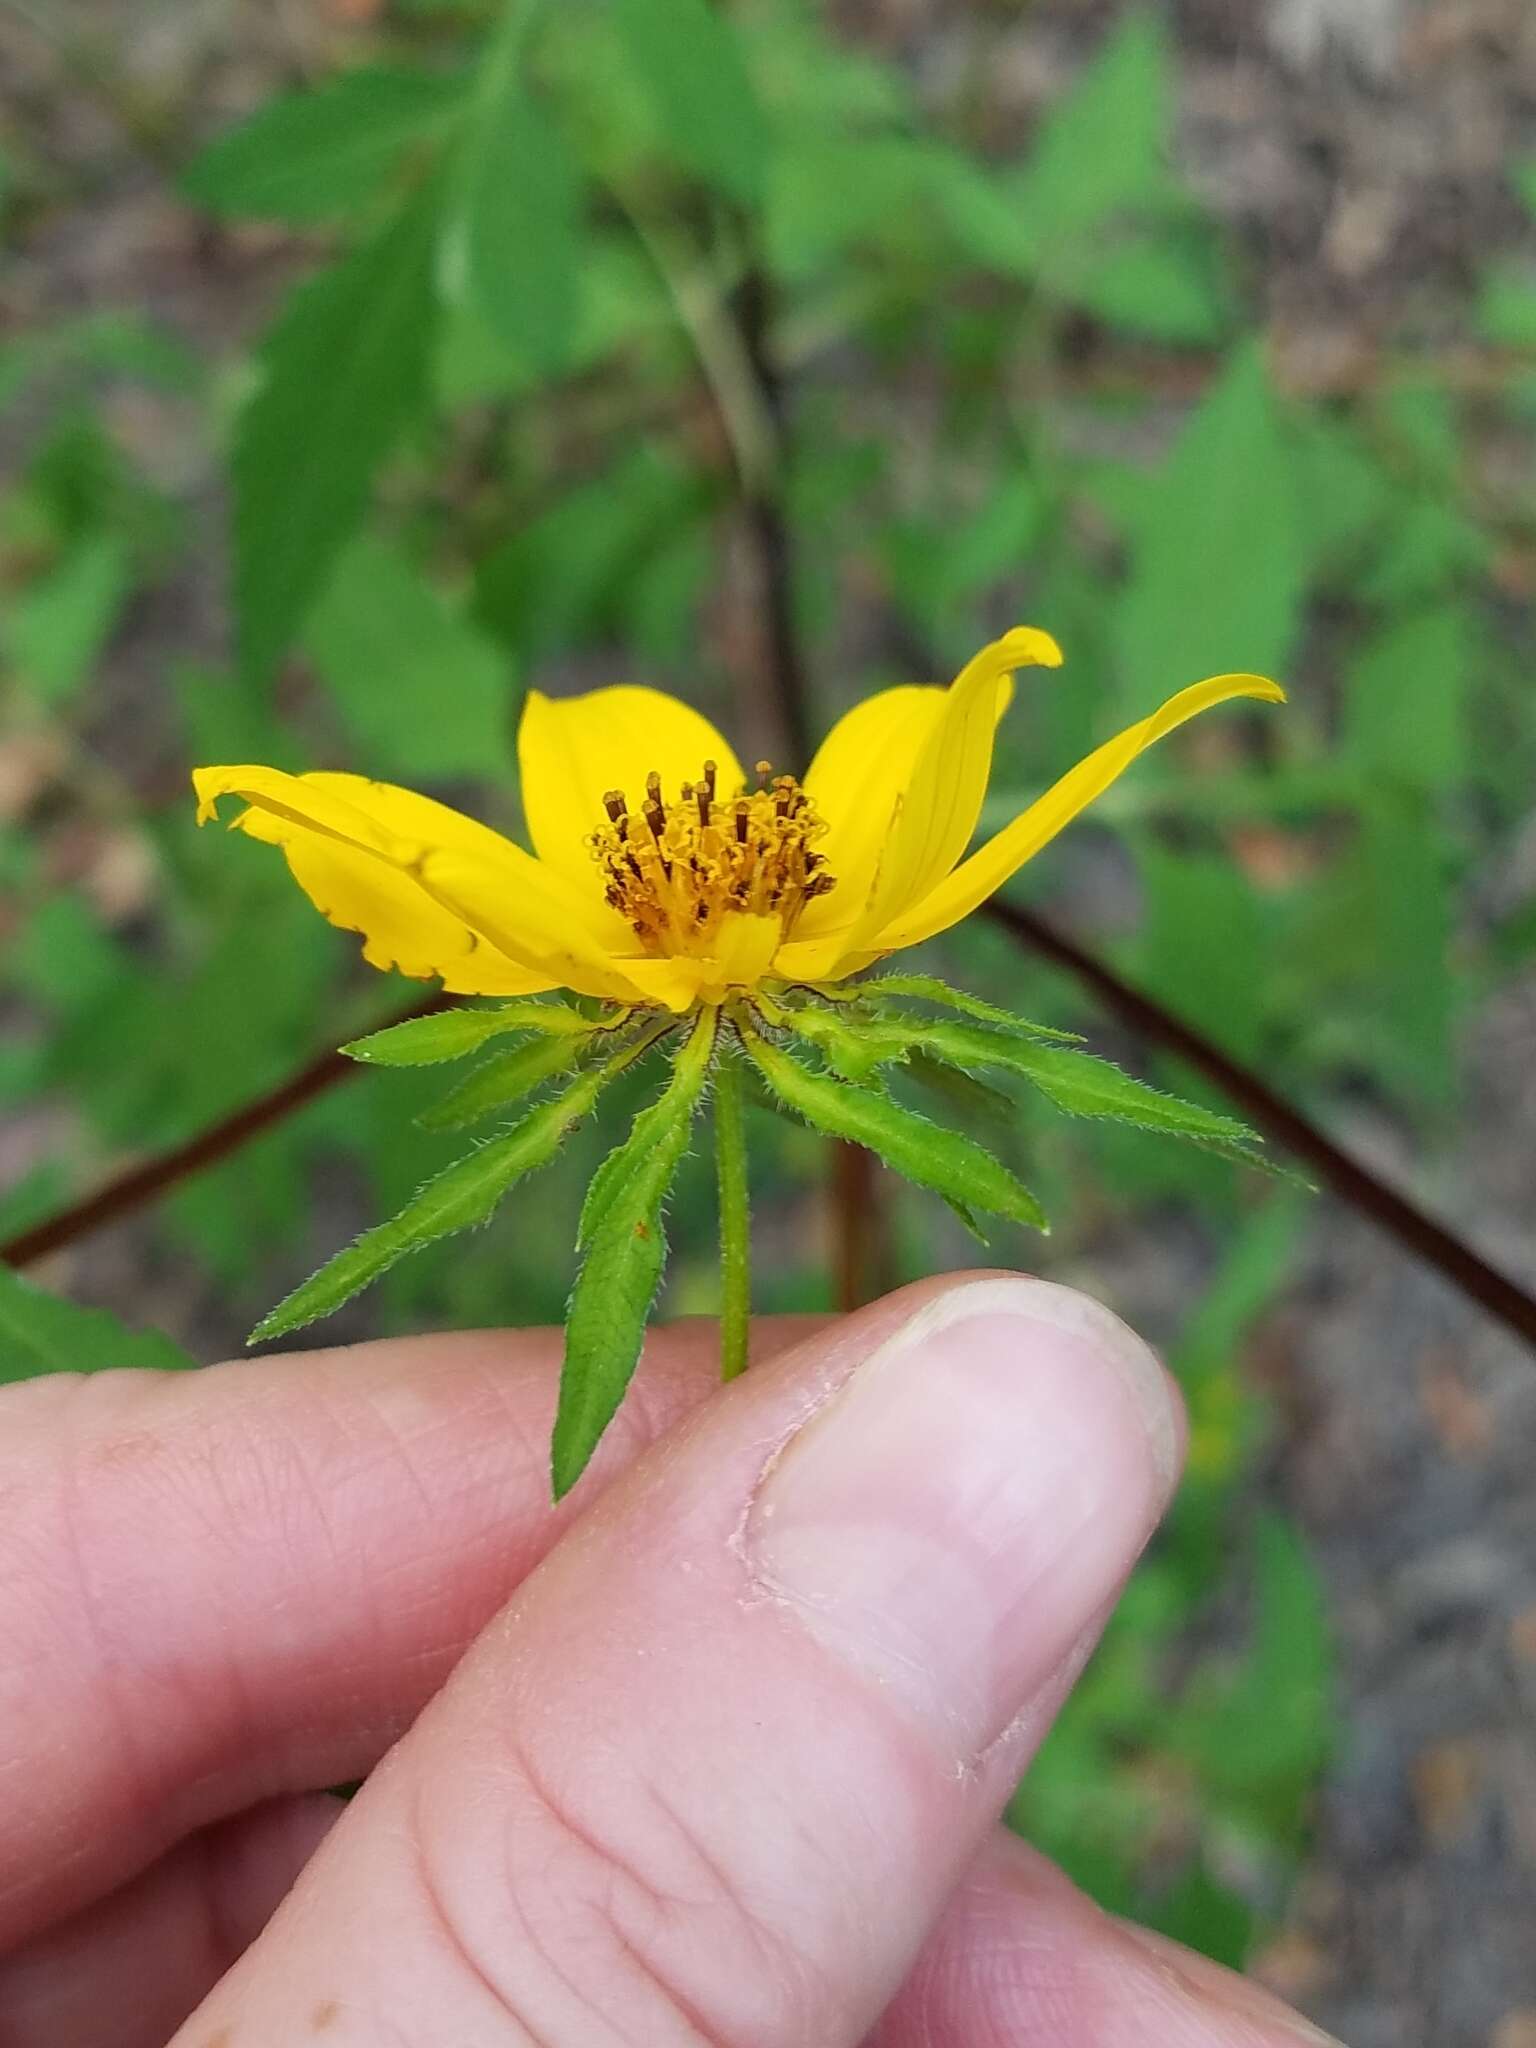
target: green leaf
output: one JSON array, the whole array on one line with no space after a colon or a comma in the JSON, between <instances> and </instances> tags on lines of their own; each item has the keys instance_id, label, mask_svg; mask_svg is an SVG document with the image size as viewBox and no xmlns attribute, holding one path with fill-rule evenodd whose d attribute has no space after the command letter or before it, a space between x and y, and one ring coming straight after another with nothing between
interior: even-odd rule
<instances>
[{"instance_id":1,"label":"green leaf","mask_svg":"<svg viewBox=\"0 0 1536 2048\"><path fill-rule=\"evenodd\" d=\"M914 1037L913 1027L909 1024L809 1005L784 1012L788 1026L798 1037L816 1047L839 1076L852 1081L863 1081L881 1065L904 1060Z\"/></svg>"},{"instance_id":2,"label":"green leaf","mask_svg":"<svg viewBox=\"0 0 1536 2048\"><path fill-rule=\"evenodd\" d=\"M697 476L644 441L597 478L568 492L546 512L522 526L482 560L476 571L474 612L487 628L530 660L599 640L614 618L620 599L640 569L699 519L700 485Z\"/></svg>"},{"instance_id":3,"label":"green leaf","mask_svg":"<svg viewBox=\"0 0 1536 2048\"><path fill-rule=\"evenodd\" d=\"M791 135L775 169L764 226L766 248L775 273L793 282L846 259L852 245L875 235L895 217L910 218L910 209L920 201L926 168L921 145L903 135L856 137L818 127Z\"/></svg>"},{"instance_id":4,"label":"green leaf","mask_svg":"<svg viewBox=\"0 0 1536 2048\"><path fill-rule=\"evenodd\" d=\"M755 206L762 196L768 160L768 131L736 30L724 11L703 0L615 0L616 17L634 68L654 103L661 145L686 168L747 207Z\"/></svg>"},{"instance_id":5,"label":"green leaf","mask_svg":"<svg viewBox=\"0 0 1536 2048\"><path fill-rule=\"evenodd\" d=\"M127 544L116 534L97 533L73 547L53 569L13 601L4 631L8 650L23 678L47 704L60 703L87 679L118 618L131 582Z\"/></svg>"},{"instance_id":6,"label":"green leaf","mask_svg":"<svg viewBox=\"0 0 1536 2048\"><path fill-rule=\"evenodd\" d=\"M1139 236L1116 243L1099 253L1068 294L1074 304L1119 330L1174 344L1212 344L1220 341L1230 326L1228 302L1215 254L1185 238Z\"/></svg>"},{"instance_id":7,"label":"green leaf","mask_svg":"<svg viewBox=\"0 0 1536 2048\"><path fill-rule=\"evenodd\" d=\"M442 278L448 299L473 311L502 345L543 373L564 369L573 345L581 271L581 183L579 170L566 139L524 87L510 55L493 66L458 155L442 242Z\"/></svg>"},{"instance_id":8,"label":"green leaf","mask_svg":"<svg viewBox=\"0 0 1536 2048\"><path fill-rule=\"evenodd\" d=\"M930 1027L921 1040L925 1049L965 1071L976 1065L1004 1068L1025 1077L1059 1108L1081 1116L1106 1118L1188 1139L1250 1164L1263 1165L1256 1135L1239 1121L1161 1092L1095 1055L1074 1048L1040 1045L959 1024L941 1023Z\"/></svg>"},{"instance_id":9,"label":"green leaf","mask_svg":"<svg viewBox=\"0 0 1536 2048\"><path fill-rule=\"evenodd\" d=\"M1146 708L1157 696L1206 675L1236 670L1280 673L1288 661L1299 625L1305 556L1290 456L1272 400L1263 359L1257 345L1245 344L1234 356L1179 441L1152 495L1137 540L1133 571L1116 619L1121 670L1137 708Z\"/></svg>"},{"instance_id":10,"label":"green leaf","mask_svg":"<svg viewBox=\"0 0 1536 2048\"><path fill-rule=\"evenodd\" d=\"M532 1110L520 1124L461 1159L430 1180L394 1218L366 1232L275 1307L253 1330L249 1343L265 1341L329 1315L409 1253L440 1238L486 1221L515 1182L547 1163L557 1154L572 1128L590 1111L607 1076L600 1068L581 1077L569 1090Z\"/></svg>"},{"instance_id":11,"label":"green leaf","mask_svg":"<svg viewBox=\"0 0 1536 2048\"><path fill-rule=\"evenodd\" d=\"M1173 1746L1188 1755L1209 1787L1231 1790L1251 1804L1279 1795L1299 1823L1305 1794L1330 1747L1332 1666L1325 1595L1316 1566L1294 1527L1276 1515L1264 1515L1255 1528L1255 1612L1252 1643L1242 1664L1233 1673L1205 1674L1205 1683L1196 1687L1189 1713L1169 1727Z\"/></svg>"},{"instance_id":12,"label":"green leaf","mask_svg":"<svg viewBox=\"0 0 1536 2048\"><path fill-rule=\"evenodd\" d=\"M985 1124L1007 1128L1017 1119L1019 1106L1013 1098L965 1070L947 1064L920 1046L909 1049L903 1070L915 1081L943 1097L952 1108ZM968 1227L976 1229L967 1217Z\"/></svg>"},{"instance_id":13,"label":"green leaf","mask_svg":"<svg viewBox=\"0 0 1536 2048\"><path fill-rule=\"evenodd\" d=\"M404 1067L431 1065L458 1059L479 1050L491 1039L511 1032L532 1031L579 1037L594 1030L593 1021L566 1003L545 1000L513 1001L482 1009L452 1009L404 1021L343 1045L340 1050L351 1058L377 1065Z\"/></svg>"},{"instance_id":14,"label":"green leaf","mask_svg":"<svg viewBox=\"0 0 1536 2048\"><path fill-rule=\"evenodd\" d=\"M635 1118L628 1138L604 1162L588 1191L580 1229L586 1252L567 1315L565 1354L552 1448L553 1495L558 1500L576 1483L624 1395L641 1351L647 1319L664 1269L667 1248L661 1208L685 1151L704 1086L715 1027L712 1022L697 1028L678 1058L663 1095Z\"/></svg>"},{"instance_id":15,"label":"green leaf","mask_svg":"<svg viewBox=\"0 0 1536 2048\"><path fill-rule=\"evenodd\" d=\"M844 985L851 999L882 1002L890 998L910 998L949 1008L966 1016L1025 1037L1063 1043L1081 1043L1081 1035L1018 1018L1013 1013L954 988L936 977L914 973L885 975Z\"/></svg>"},{"instance_id":16,"label":"green leaf","mask_svg":"<svg viewBox=\"0 0 1536 2048\"><path fill-rule=\"evenodd\" d=\"M261 347L261 382L240 413L233 452L236 634L242 679L251 687L264 682L290 643L363 515L373 475L426 398L436 316L431 257L438 216L437 191L429 186L369 242L298 290Z\"/></svg>"},{"instance_id":17,"label":"green leaf","mask_svg":"<svg viewBox=\"0 0 1536 2048\"><path fill-rule=\"evenodd\" d=\"M1472 624L1465 606L1452 602L1394 618L1351 664L1346 681L1344 734L1351 757L1368 778L1423 790L1454 790L1466 778L1469 753L1464 709L1472 670Z\"/></svg>"},{"instance_id":18,"label":"green leaf","mask_svg":"<svg viewBox=\"0 0 1536 2048\"><path fill-rule=\"evenodd\" d=\"M1485 273L1481 283L1477 312L1479 328L1485 339L1498 346L1527 351L1536 346L1536 277L1525 263L1506 263L1493 267Z\"/></svg>"},{"instance_id":19,"label":"green leaf","mask_svg":"<svg viewBox=\"0 0 1536 2048\"><path fill-rule=\"evenodd\" d=\"M1172 102L1167 32L1148 9L1131 11L1046 120L1036 141L1018 197L1029 240L1040 249L1047 263L1080 263L1085 242L1097 257L1095 233L1117 214L1156 201L1167 193L1165 158Z\"/></svg>"},{"instance_id":20,"label":"green leaf","mask_svg":"<svg viewBox=\"0 0 1536 2048\"><path fill-rule=\"evenodd\" d=\"M1367 969L1372 1059L1378 1073L1414 1098L1445 1106L1454 1102L1457 1088L1456 1029L1462 978L1454 950L1459 911L1453 886L1451 842L1419 794L1387 787L1373 793L1361 816L1359 849L1360 911L1354 934L1354 960Z\"/></svg>"},{"instance_id":21,"label":"green leaf","mask_svg":"<svg viewBox=\"0 0 1536 2048\"><path fill-rule=\"evenodd\" d=\"M1391 610L1452 592L1459 594L1469 584L1482 578L1489 569L1492 553L1488 529L1472 520L1448 497L1436 494L1401 498L1394 508L1397 514L1369 573L1352 586L1352 599Z\"/></svg>"},{"instance_id":22,"label":"green leaf","mask_svg":"<svg viewBox=\"0 0 1536 2048\"><path fill-rule=\"evenodd\" d=\"M530 1041L496 1057L467 1076L447 1096L418 1115L416 1121L423 1129L444 1130L463 1127L487 1114L510 1107L534 1092L545 1081L572 1068L580 1058L587 1041L571 1036L554 1036Z\"/></svg>"},{"instance_id":23,"label":"green leaf","mask_svg":"<svg viewBox=\"0 0 1536 2048\"><path fill-rule=\"evenodd\" d=\"M192 1368L195 1362L171 1339L155 1331L130 1331L105 1311L84 1309L33 1287L0 1262L0 1385L59 1372L83 1372L127 1367L178 1369Z\"/></svg>"},{"instance_id":24,"label":"green leaf","mask_svg":"<svg viewBox=\"0 0 1536 2048\"><path fill-rule=\"evenodd\" d=\"M347 547L304 632L305 647L328 686L338 710L366 754L366 767L399 779L509 778L513 775L511 675L505 654L437 590L402 549L366 534Z\"/></svg>"},{"instance_id":25,"label":"green leaf","mask_svg":"<svg viewBox=\"0 0 1536 2048\"><path fill-rule=\"evenodd\" d=\"M1000 1161L967 1137L934 1124L878 1092L816 1073L746 1028L742 1039L749 1055L775 1095L814 1129L865 1147L910 1180L965 1208L981 1208L1043 1231L1049 1226L1037 1200Z\"/></svg>"},{"instance_id":26,"label":"green leaf","mask_svg":"<svg viewBox=\"0 0 1536 2048\"><path fill-rule=\"evenodd\" d=\"M1191 1007L1197 993L1199 1022L1241 1059L1263 1058L1272 1028L1273 947L1263 899L1228 857L1173 849L1148 834L1136 849L1146 907L1141 938L1135 952L1137 977L1148 992L1180 1014ZM1220 932L1220 944L1212 944L1212 934Z\"/></svg>"},{"instance_id":27,"label":"green leaf","mask_svg":"<svg viewBox=\"0 0 1536 2048\"><path fill-rule=\"evenodd\" d=\"M267 218L303 224L332 218L372 199L386 176L408 146L436 138L463 107L467 95L464 77L417 69L365 66L345 71L317 87L271 99L251 117L204 149L183 172L181 190L195 203L223 216Z\"/></svg>"}]
</instances>

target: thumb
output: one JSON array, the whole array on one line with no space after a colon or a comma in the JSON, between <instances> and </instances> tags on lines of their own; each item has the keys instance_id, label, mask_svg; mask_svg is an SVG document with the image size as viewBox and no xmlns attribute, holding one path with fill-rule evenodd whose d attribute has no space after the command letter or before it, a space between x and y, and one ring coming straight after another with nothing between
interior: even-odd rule
<instances>
[{"instance_id":1,"label":"thumb","mask_svg":"<svg viewBox=\"0 0 1536 2048\"><path fill-rule=\"evenodd\" d=\"M911 1289L818 1336L710 1402L597 1501L532 1576L350 1809L265 1934L177 2039L182 2048L251 2040L454 2042L457 2048L597 2048L597 2044L853 2048L889 2000L1033 1749L1164 1504L1177 1461L1176 1400L1153 1356L1108 1312L1062 1287L1000 1276Z\"/></svg>"}]
</instances>

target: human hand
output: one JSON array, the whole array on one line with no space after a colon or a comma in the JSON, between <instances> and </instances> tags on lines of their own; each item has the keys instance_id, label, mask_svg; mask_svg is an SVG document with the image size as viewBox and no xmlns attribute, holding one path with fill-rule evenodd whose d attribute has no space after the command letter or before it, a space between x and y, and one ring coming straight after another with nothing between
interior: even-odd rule
<instances>
[{"instance_id":1,"label":"human hand","mask_svg":"<svg viewBox=\"0 0 1536 2048\"><path fill-rule=\"evenodd\" d=\"M994 1276L926 1283L840 1322L766 1321L746 1379L712 1387L713 1331L695 1325L654 1332L632 1395L585 1480L554 1510L544 1475L561 1339L547 1331L404 1340L176 1376L121 1374L23 1384L0 1400L0 2043L30 2048L325 2048L386 2042L429 2048L1273 2048L1324 2037L1232 1974L1104 1915L996 1820L1078 1671L1172 1488L1181 1442L1176 1399L1152 1357L1110 1314L1068 1289ZM346 1808L318 1788L368 1773Z\"/></svg>"}]
</instances>

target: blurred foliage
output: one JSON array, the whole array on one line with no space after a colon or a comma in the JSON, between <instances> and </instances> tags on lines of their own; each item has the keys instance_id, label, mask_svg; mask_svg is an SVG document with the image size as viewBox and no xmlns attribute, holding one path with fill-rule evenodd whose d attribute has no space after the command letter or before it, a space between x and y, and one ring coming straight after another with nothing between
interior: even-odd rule
<instances>
[{"instance_id":1,"label":"blurred foliage","mask_svg":"<svg viewBox=\"0 0 1536 2048\"><path fill-rule=\"evenodd\" d=\"M834 30L811 2L396 0L335 34L330 67L177 157L178 198L216 260L287 280L249 358L121 305L74 312L0 342L0 425L19 460L0 501L0 1104L37 1143L0 1197L0 1229L19 1229L132 1154L180 1141L322 1047L386 1019L395 998L313 914L266 852L193 830L185 770L197 759L345 766L427 785L506 826L520 691L642 676L687 692L756 745L782 744L752 665L758 596L742 566L743 498L777 498L797 539L796 615L816 681L817 727L872 684L951 671L990 630L1031 617L1064 641L1068 676L1030 683L1005 731L988 821L1195 674L1253 667L1302 679L1283 718L1211 722L1144 763L1029 883L1071 889L1071 914L1134 979L1303 1098L1379 1103L1430 1140L1457 1106L1457 1031L1471 1001L1536 950L1536 920L1471 889L1520 824L1536 760L1514 649L1530 618L1530 486L1476 459L1489 426L1526 443L1536 422L1536 271L1500 264L1465 314L1498 374L1465 392L1388 346L1369 385L1335 398L1280 389L1249 296L1245 262L1171 169L1171 55L1155 14L1128 11L1031 134L1000 136L984 116L988 21L978 17L970 63L941 88ZM1226 1163L1121 1132L1042 1118L1005 1139L1060 1219L1052 1270L1091 1274L1095 1244L1135 1211L1188 1217L1213 1275L1173 1350L1193 1411L1192 1470L1176 1515L1016 1805L1018 1820L1104 1898L1234 1959L1281 1902L1331 1728L1320 1589L1293 1532L1250 1506L1266 1421L1243 1361L1288 1272L1303 1208ZM164 1202L146 1242L189 1331L232 1332L351 1230L395 1207L454 1154L452 1134L411 1126L428 1082L392 1072L327 1096ZM585 1129L498 1231L403 1261L345 1333L561 1315L581 1187L611 1139ZM752 1111L765 1309L824 1304L820 1141ZM9 1280L0 1293L0 1374L148 1356L169 1363ZM1076 992L979 925L933 949L936 966L1016 1009L1104 1035ZM195 631L165 667L217 536L207 475L229 479L234 633L227 671ZM672 1207L674 1311L712 1309L710 1173L690 1158ZM890 1279L963 1262L958 1226L932 1199L890 1189ZM0 232L22 238L65 202L7 145ZM791 401L783 447L746 338L754 304ZM1536 165L1521 164L1514 189L1536 213Z\"/></svg>"}]
</instances>

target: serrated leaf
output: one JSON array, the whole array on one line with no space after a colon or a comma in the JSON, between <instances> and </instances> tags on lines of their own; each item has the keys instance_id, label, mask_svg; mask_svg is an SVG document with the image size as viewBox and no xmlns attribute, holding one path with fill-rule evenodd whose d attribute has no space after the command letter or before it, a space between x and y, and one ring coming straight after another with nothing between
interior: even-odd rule
<instances>
[{"instance_id":1,"label":"serrated leaf","mask_svg":"<svg viewBox=\"0 0 1536 2048\"><path fill-rule=\"evenodd\" d=\"M725 13L703 0L616 0L616 17L634 69L654 102L661 144L686 168L746 206L755 206L762 196L768 160L768 130L736 29Z\"/></svg>"},{"instance_id":2,"label":"serrated leaf","mask_svg":"<svg viewBox=\"0 0 1536 2048\"><path fill-rule=\"evenodd\" d=\"M934 976L906 973L885 975L844 985L851 999L881 1002L891 998L908 998L942 1006L974 1019L1026 1037L1065 1044L1082 1043L1080 1034L1024 1020L1004 1009L955 988Z\"/></svg>"},{"instance_id":3,"label":"serrated leaf","mask_svg":"<svg viewBox=\"0 0 1536 2048\"><path fill-rule=\"evenodd\" d=\"M1167 32L1149 10L1137 7L1127 14L1043 123L1018 195L1029 236L1048 261L1060 260L1075 268L1082 246L1097 247L1095 231L1126 208L1143 208L1167 193L1165 158L1172 103Z\"/></svg>"},{"instance_id":4,"label":"serrated leaf","mask_svg":"<svg viewBox=\"0 0 1536 2048\"><path fill-rule=\"evenodd\" d=\"M37 1289L0 1262L0 1385L59 1372L84 1372L119 1368L190 1369L196 1363L171 1339L158 1332L128 1329L107 1311L86 1309Z\"/></svg>"},{"instance_id":5,"label":"serrated leaf","mask_svg":"<svg viewBox=\"0 0 1536 2048\"><path fill-rule=\"evenodd\" d=\"M182 175L181 190L193 202L224 216L266 218L301 224L330 219L374 197L383 178L408 146L439 135L466 102L466 80L421 69L368 66L345 71L316 88L276 97L201 152Z\"/></svg>"},{"instance_id":6,"label":"serrated leaf","mask_svg":"<svg viewBox=\"0 0 1536 2048\"><path fill-rule=\"evenodd\" d=\"M581 182L579 168L565 137L523 85L513 61L497 65L459 150L441 248L442 281L449 299L472 310L503 346L543 373L564 368L573 345L581 270Z\"/></svg>"},{"instance_id":7,"label":"serrated leaf","mask_svg":"<svg viewBox=\"0 0 1536 2048\"><path fill-rule=\"evenodd\" d=\"M465 1078L447 1096L418 1115L416 1122L424 1129L437 1130L459 1129L490 1113L510 1107L534 1092L543 1082L574 1067L581 1055L584 1041L573 1036L537 1038L496 1057Z\"/></svg>"},{"instance_id":8,"label":"serrated leaf","mask_svg":"<svg viewBox=\"0 0 1536 2048\"><path fill-rule=\"evenodd\" d=\"M262 685L294 637L364 513L372 477L408 423L425 406L437 314L431 264L439 210L436 187L427 187L372 239L295 292L260 350L261 381L238 417L233 455L236 636L241 677L249 687Z\"/></svg>"},{"instance_id":9,"label":"serrated leaf","mask_svg":"<svg viewBox=\"0 0 1536 2048\"><path fill-rule=\"evenodd\" d=\"M1060 1109L1087 1117L1107 1118L1194 1141L1251 1165L1265 1166L1256 1134L1239 1121L1155 1089L1095 1055L1077 1049L1033 1044L960 1024L939 1023L925 1033L922 1042L928 1051L962 1069L991 1065L1022 1075Z\"/></svg>"},{"instance_id":10,"label":"serrated leaf","mask_svg":"<svg viewBox=\"0 0 1536 2048\"><path fill-rule=\"evenodd\" d=\"M1121 672L1133 682L1137 706L1205 675L1237 670L1283 674L1300 621L1305 555L1296 480L1260 349L1248 343L1238 350L1182 435L1146 505L1129 581L1115 620Z\"/></svg>"},{"instance_id":11,"label":"serrated leaf","mask_svg":"<svg viewBox=\"0 0 1536 2048\"><path fill-rule=\"evenodd\" d=\"M582 1076L569 1090L532 1110L520 1124L459 1160L428 1182L396 1216L362 1235L274 1308L251 1333L251 1344L273 1338L331 1314L407 1254L427 1244L486 1221L513 1185L554 1158L572 1127L589 1112L607 1076L601 1069Z\"/></svg>"},{"instance_id":12,"label":"serrated leaf","mask_svg":"<svg viewBox=\"0 0 1536 2048\"><path fill-rule=\"evenodd\" d=\"M594 1228L610 1206L619 1182L639 1157L621 1145L605 1156L594 1173L587 1188L578 1222L576 1243L578 1250L584 1249Z\"/></svg>"},{"instance_id":13,"label":"serrated leaf","mask_svg":"<svg viewBox=\"0 0 1536 2048\"><path fill-rule=\"evenodd\" d=\"M702 1094L715 1026L711 1023L698 1029L680 1054L663 1095L635 1118L628 1138L603 1163L588 1192L580 1226L585 1255L568 1310L564 1362L552 1448L553 1494L558 1501L580 1476L627 1389L642 1348L645 1326L664 1268L667 1248L661 1208L685 1151Z\"/></svg>"},{"instance_id":14,"label":"serrated leaf","mask_svg":"<svg viewBox=\"0 0 1536 2048\"><path fill-rule=\"evenodd\" d=\"M743 1031L743 1044L773 1093L807 1123L826 1134L864 1146L910 1180L966 1208L981 1208L1043 1231L1049 1226L1037 1200L1000 1161L967 1137L932 1123L874 1090L812 1072L800 1062L752 1032Z\"/></svg>"},{"instance_id":15,"label":"serrated leaf","mask_svg":"<svg viewBox=\"0 0 1536 2048\"><path fill-rule=\"evenodd\" d=\"M367 533L349 544L307 623L303 642L348 729L361 747L360 769L413 781L467 777L512 778L513 677L505 654L431 582L403 549Z\"/></svg>"},{"instance_id":16,"label":"serrated leaf","mask_svg":"<svg viewBox=\"0 0 1536 2048\"><path fill-rule=\"evenodd\" d=\"M485 1009L448 1009L431 1015L409 1019L343 1045L340 1050L349 1057L374 1065L412 1067L445 1063L475 1053L495 1037L526 1030L574 1037L592 1032L593 1021L568 1004L554 1001L512 1001Z\"/></svg>"}]
</instances>

